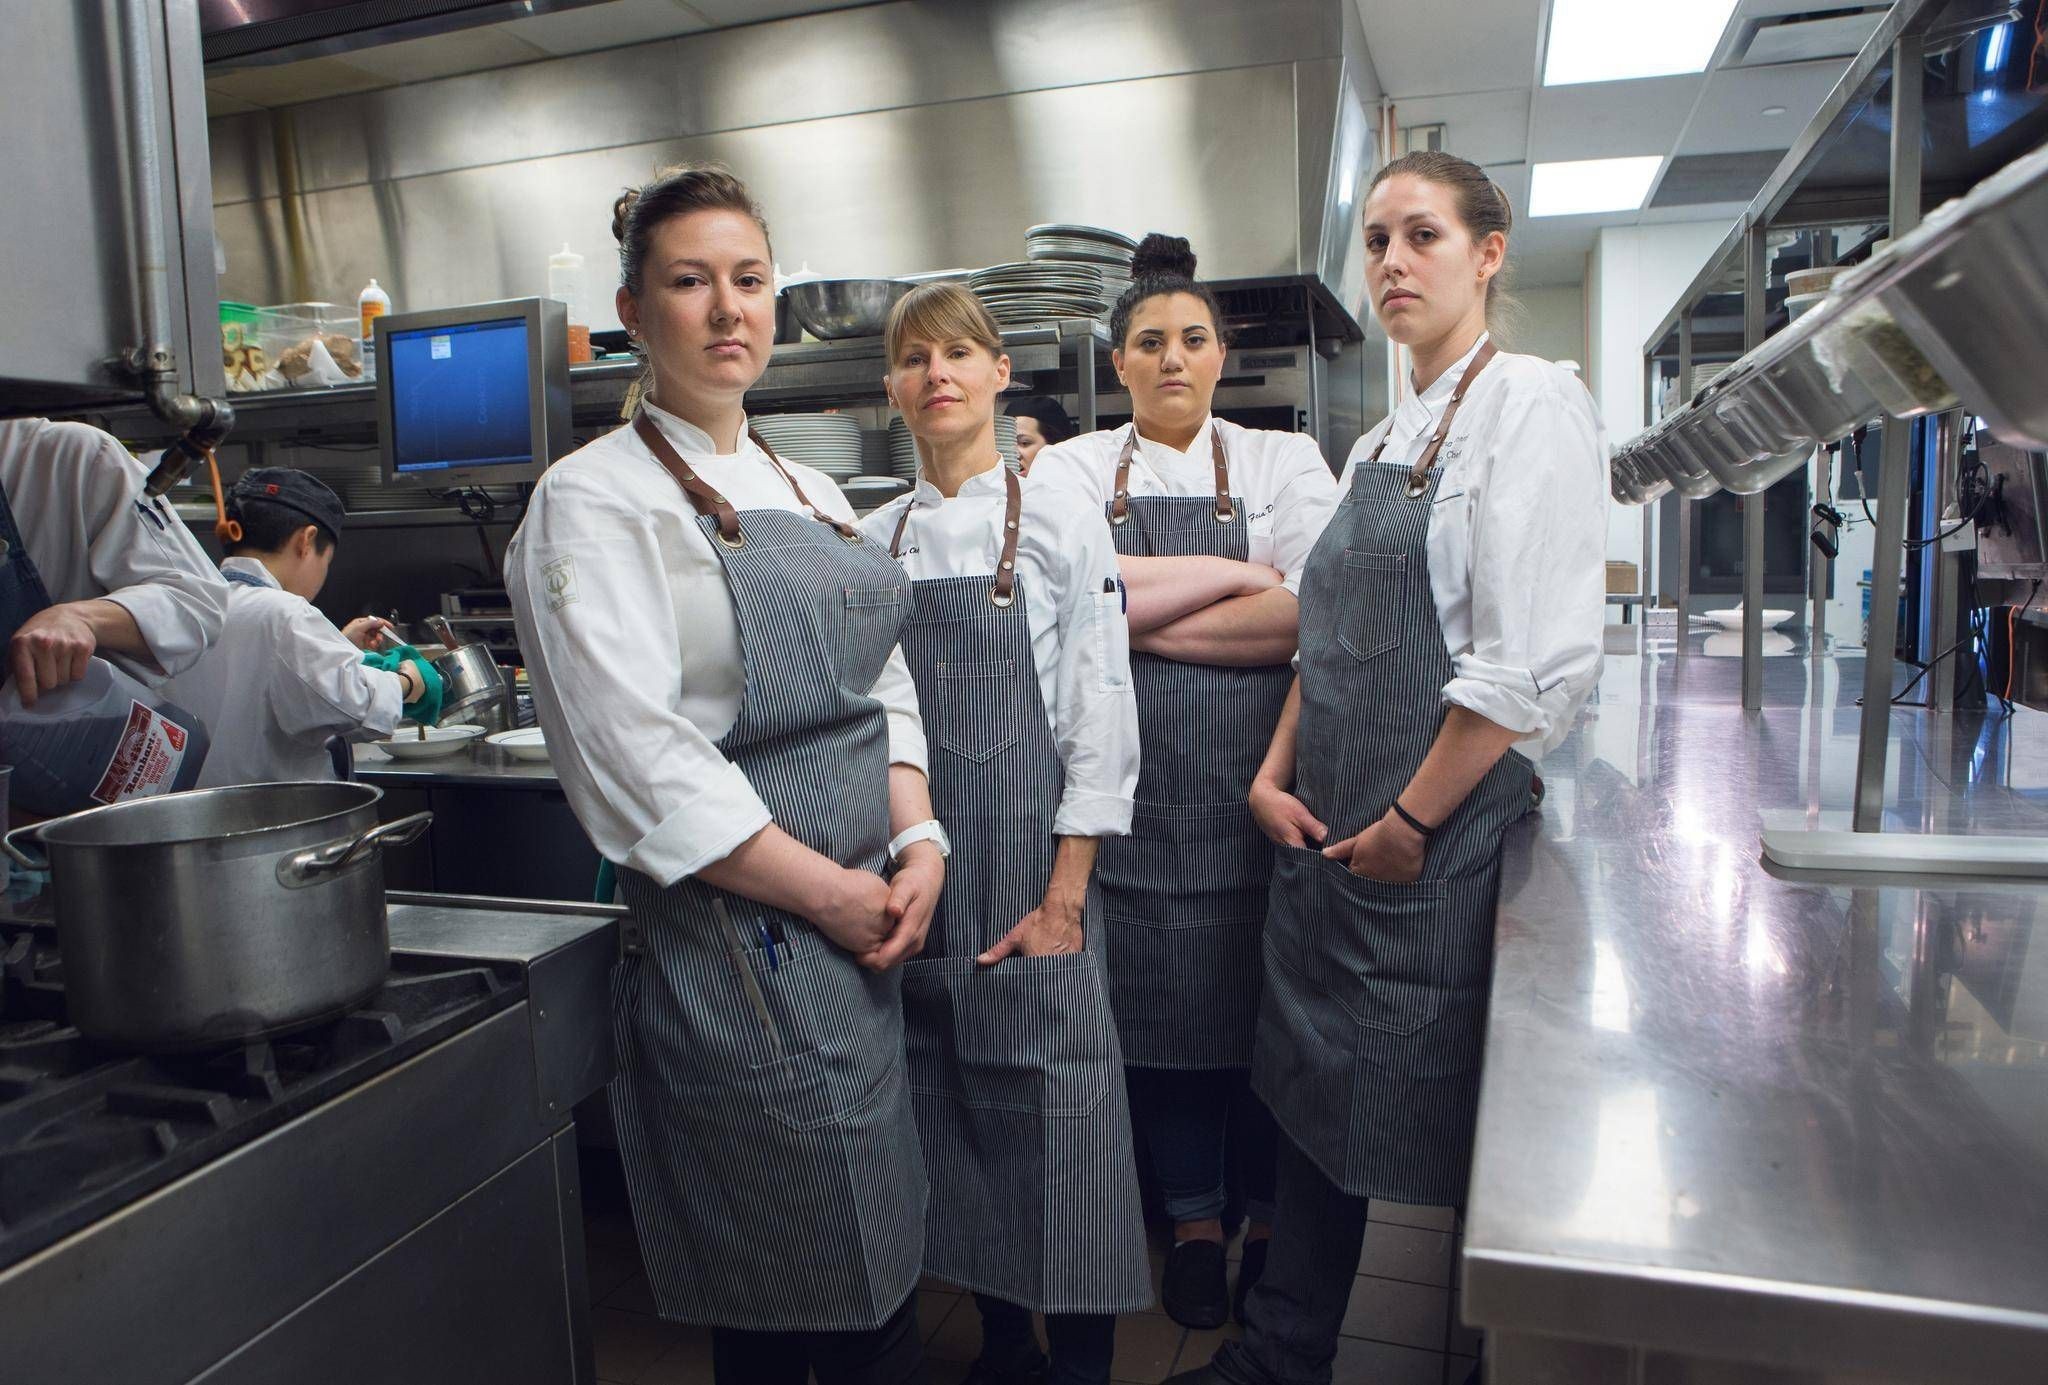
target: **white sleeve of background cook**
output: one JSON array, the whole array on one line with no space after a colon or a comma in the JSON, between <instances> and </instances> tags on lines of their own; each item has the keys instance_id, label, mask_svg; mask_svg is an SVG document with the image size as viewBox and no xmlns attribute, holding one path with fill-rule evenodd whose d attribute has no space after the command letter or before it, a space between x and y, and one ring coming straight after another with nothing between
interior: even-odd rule
<instances>
[{"instance_id":1,"label":"white sleeve of background cook","mask_svg":"<svg viewBox=\"0 0 2048 1385\"><path fill-rule=\"evenodd\" d=\"M1281 570L1286 588L1299 597L1302 568L1338 505L1338 485L1314 440L1304 435L1290 435L1283 454L1283 474L1276 494L1277 504L1272 531L1274 566Z\"/></svg>"},{"instance_id":2,"label":"white sleeve of background cook","mask_svg":"<svg viewBox=\"0 0 2048 1385\"><path fill-rule=\"evenodd\" d=\"M395 730L402 715L402 682L398 675L362 664L362 651L348 641L316 608L301 604L299 609L284 613L269 652L272 662L265 674L271 690L271 709L283 731L294 736L310 738L339 734L386 736Z\"/></svg>"},{"instance_id":3,"label":"white sleeve of background cook","mask_svg":"<svg viewBox=\"0 0 2048 1385\"><path fill-rule=\"evenodd\" d=\"M143 638L166 678L186 670L218 639L225 617L228 587L187 526L166 504L141 499L147 472L117 441L93 429L63 430L61 443L47 463L77 470L83 505L65 514L82 518L88 529L91 580L134 618Z\"/></svg>"},{"instance_id":4,"label":"white sleeve of background cook","mask_svg":"<svg viewBox=\"0 0 2048 1385\"><path fill-rule=\"evenodd\" d=\"M1058 836L1125 836L1130 830L1139 763L1137 713L1129 666L1129 634L1117 577L1116 555L1106 519L1067 502L1049 506L1048 519L1059 526L1061 555L1066 561L1059 590L1053 593L1059 644L1053 729L1065 774L1065 786L1052 829Z\"/></svg>"},{"instance_id":5,"label":"white sleeve of background cook","mask_svg":"<svg viewBox=\"0 0 2048 1385\"><path fill-rule=\"evenodd\" d=\"M1113 467L1098 466L1098 435L1088 434L1046 447L1039 453L1030 470L1030 478L1034 485L1069 496L1100 513L1109 500L1113 484Z\"/></svg>"},{"instance_id":6,"label":"white sleeve of background cook","mask_svg":"<svg viewBox=\"0 0 2048 1385\"><path fill-rule=\"evenodd\" d=\"M596 481L572 472L558 472L543 483L510 550L506 580L552 762L579 822L602 856L669 885L725 857L768 824L772 817L745 777L680 709L681 644L656 524Z\"/></svg>"},{"instance_id":7,"label":"white sleeve of background cook","mask_svg":"<svg viewBox=\"0 0 2048 1385\"><path fill-rule=\"evenodd\" d=\"M1500 446L1513 446L1513 458L1493 457L1472 518L1471 558L1472 649L1454 657L1455 674L1442 696L1534 741L1550 739L1559 732L1598 672L1603 641L1607 504L1604 439L1590 399L1576 382L1550 380L1507 405L1495 433Z\"/></svg>"}]
</instances>

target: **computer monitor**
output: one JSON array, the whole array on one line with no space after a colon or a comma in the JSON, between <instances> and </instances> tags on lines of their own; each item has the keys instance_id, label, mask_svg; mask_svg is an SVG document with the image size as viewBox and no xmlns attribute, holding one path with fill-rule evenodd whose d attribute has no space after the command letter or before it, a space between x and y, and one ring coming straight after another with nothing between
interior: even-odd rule
<instances>
[{"instance_id":1,"label":"computer monitor","mask_svg":"<svg viewBox=\"0 0 2048 1385\"><path fill-rule=\"evenodd\" d=\"M381 453L385 480L445 489L536 480L550 462L568 450L571 416L565 304L555 299L529 298L379 317L374 324Z\"/></svg>"}]
</instances>

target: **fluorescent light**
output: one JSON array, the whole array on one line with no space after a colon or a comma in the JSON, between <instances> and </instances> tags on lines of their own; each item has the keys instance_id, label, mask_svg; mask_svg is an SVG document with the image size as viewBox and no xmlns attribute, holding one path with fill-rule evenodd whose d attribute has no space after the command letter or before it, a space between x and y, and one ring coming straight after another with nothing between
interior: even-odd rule
<instances>
[{"instance_id":1,"label":"fluorescent light","mask_svg":"<svg viewBox=\"0 0 2048 1385\"><path fill-rule=\"evenodd\" d=\"M1982 69L1986 74L1995 73L2004 60L2009 41L2012 24L2008 22L1990 30L1983 44L1982 59Z\"/></svg>"},{"instance_id":2,"label":"fluorescent light","mask_svg":"<svg viewBox=\"0 0 2048 1385\"><path fill-rule=\"evenodd\" d=\"M1702 72L1711 61L1738 0L1553 0L1544 78L1546 87Z\"/></svg>"},{"instance_id":3,"label":"fluorescent light","mask_svg":"<svg viewBox=\"0 0 2048 1385\"><path fill-rule=\"evenodd\" d=\"M1561 216L1640 209L1663 162L1663 156L1647 156L1541 163L1533 167L1529 205L1530 217Z\"/></svg>"}]
</instances>

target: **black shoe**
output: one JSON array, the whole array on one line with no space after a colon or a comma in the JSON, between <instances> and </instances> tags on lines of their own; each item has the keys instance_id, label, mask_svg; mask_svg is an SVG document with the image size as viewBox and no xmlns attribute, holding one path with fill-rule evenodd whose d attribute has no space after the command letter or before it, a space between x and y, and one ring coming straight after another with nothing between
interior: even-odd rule
<instances>
[{"instance_id":1,"label":"black shoe","mask_svg":"<svg viewBox=\"0 0 2048 1385\"><path fill-rule=\"evenodd\" d=\"M978 1358L963 1381L963 1385L1042 1385L1048 1379L1049 1361L1045 1355L1037 1353L1034 1360L1020 1363L997 1364L984 1357Z\"/></svg>"},{"instance_id":2,"label":"black shoe","mask_svg":"<svg viewBox=\"0 0 2048 1385\"><path fill-rule=\"evenodd\" d=\"M1230 1305L1225 1250L1222 1243L1200 1240L1176 1243L1166 1259L1161 1294L1163 1309L1173 1320L1191 1329L1220 1328L1227 1319Z\"/></svg>"},{"instance_id":3,"label":"black shoe","mask_svg":"<svg viewBox=\"0 0 2048 1385\"><path fill-rule=\"evenodd\" d=\"M1246 1304L1251 1292L1265 1272L1270 1241L1267 1237L1243 1244L1241 1263L1234 1296L1234 1311L1236 1319L1241 1325L1247 1323Z\"/></svg>"}]
</instances>

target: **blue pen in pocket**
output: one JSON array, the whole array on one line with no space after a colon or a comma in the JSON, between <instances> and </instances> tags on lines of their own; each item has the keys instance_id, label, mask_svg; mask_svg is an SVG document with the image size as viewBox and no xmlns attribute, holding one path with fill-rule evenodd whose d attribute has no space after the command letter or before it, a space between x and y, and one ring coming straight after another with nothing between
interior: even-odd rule
<instances>
[{"instance_id":1,"label":"blue pen in pocket","mask_svg":"<svg viewBox=\"0 0 2048 1385\"><path fill-rule=\"evenodd\" d=\"M780 961L777 954L775 940L765 921L757 921L759 936L767 952L771 967L771 971L779 970Z\"/></svg>"}]
</instances>

